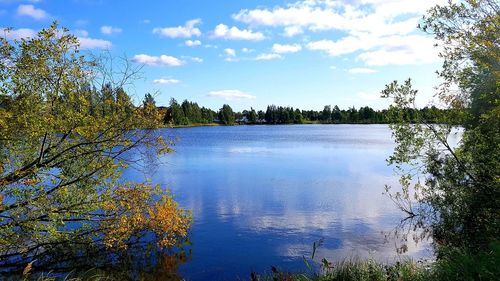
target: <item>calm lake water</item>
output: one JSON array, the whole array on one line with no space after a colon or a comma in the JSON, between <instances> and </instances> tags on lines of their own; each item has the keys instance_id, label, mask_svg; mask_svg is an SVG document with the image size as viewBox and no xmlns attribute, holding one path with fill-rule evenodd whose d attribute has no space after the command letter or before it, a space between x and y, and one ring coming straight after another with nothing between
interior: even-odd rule
<instances>
[{"instance_id":1,"label":"calm lake water","mask_svg":"<svg viewBox=\"0 0 500 281\"><path fill-rule=\"evenodd\" d=\"M189 280L233 280L238 278L247 279L252 271L262 272L269 271L271 264L285 270L307 270L302 256L310 257L314 241L324 240L316 253L315 261L320 261L324 257L331 261L360 257L370 257L380 261L393 262L406 257L420 258L432 256L428 243L410 244L408 252L403 256L396 255L394 240L384 238L404 216L383 193L385 184L398 186L392 167L388 167L385 160L392 152L394 145L388 125L290 125L286 126L260 126L204 127L173 129L163 129L162 135L178 138L174 152L159 159L152 157L145 162L146 171L127 170L124 177L140 181L146 177L172 191L182 206L193 211L194 219L190 237L192 242L192 259L180 267L181 275Z\"/></svg>"}]
</instances>

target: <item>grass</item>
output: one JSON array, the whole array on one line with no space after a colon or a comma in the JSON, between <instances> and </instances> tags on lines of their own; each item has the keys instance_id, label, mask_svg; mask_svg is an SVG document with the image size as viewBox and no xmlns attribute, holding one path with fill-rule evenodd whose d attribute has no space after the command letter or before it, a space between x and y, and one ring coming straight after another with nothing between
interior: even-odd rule
<instances>
[{"instance_id":1,"label":"grass","mask_svg":"<svg viewBox=\"0 0 500 281\"><path fill-rule=\"evenodd\" d=\"M390 265L383 265L372 260L356 261L358 260L347 260L334 264L328 264L328 267L323 266L321 272L309 274L285 272L281 271L275 267L272 267L272 273L261 275L252 272L249 276L249 280L256 281L296 281L330 281L343 280L348 281L352 280L361 281L393 281L416 280L430 280L429 270L424 267L421 263L416 263L412 261ZM68 281L113 281L124 280L98 270L90 270L79 274L71 273L65 276L50 274L45 274L32 279L27 276L22 280L51 281L55 281L59 280Z\"/></svg>"},{"instance_id":2,"label":"grass","mask_svg":"<svg viewBox=\"0 0 500 281\"><path fill-rule=\"evenodd\" d=\"M382 264L370 259L371 260L346 260L332 264L324 260L320 272L311 274L284 272L272 267L272 273L260 276L254 273L250 276L252 281L305 281L388 281L398 281L413 280L417 281L432 280L432 273L428 266L418 262L410 261L401 262L391 265Z\"/></svg>"},{"instance_id":3,"label":"grass","mask_svg":"<svg viewBox=\"0 0 500 281\"><path fill-rule=\"evenodd\" d=\"M191 123L193 124L181 125L167 125L164 127L169 128L178 128L195 127L212 126L219 126L222 124L216 123Z\"/></svg>"},{"instance_id":4,"label":"grass","mask_svg":"<svg viewBox=\"0 0 500 281\"><path fill-rule=\"evenodd\" d=\"M45 273L41 275L35 277L31 277L28 273L28 275L24 274L21 280L25 281L29 280L44 281L117 281L119 280L105 273L95 269L92 269L87 271L79 273L70 273L65 275L49 273Z\"/></svg>"},{"instance_id":5,"label":"grass","mask_svg":"<svg viewBox=\"0 0 500 281\"><path fill-rule=\"evenodd\" d=\"M271 273L252 273L248 276L248 280L255 281L371 281L416 281L437 280L441 281L470 280L492 281L497 280L500 275L500 242L495 241L487 249L478 253L473 253L460 249L449 249L436 261L432 263L417 262L412 260L408 260L391 264L383 264L371 259L366 260L350 259L334 263L330 263L323 258L319 272L312 268L306 260L304 261L309 273L282 271L275 267L271 267ZM108 272L96 270L91 270L78 274L70 274L62 278L51 274L31 278L25 275L21 280L52 281L58 280L69 281L113 281L124 280L124 275L119 276L113 275ZM155 280L183 280L177 275L162 275L161 279L155 278ZM158 277L154 274L140 280L151 280L150 277Z\"/></svg>"},{"instance_id":6,"label":"grass","mask_svg":"<svg viewBox=\"0 0 500 281\"><path fill-rule=\"evenodd\" d=\"M408 261L391 265L384 265L371 260L365 261L345 261L329 268L328 268L324 274L311 280L333 280L348 280L371 281L422 280L429 280L430 275L430 271L420 263L417 263L413 261Z\"/></svg>"},{"instance_id":7,"label":"grass","mask_svg":"<svg viewBox=\"0 0 500 281\"><path fill-rule=\"evenodd\" d=\"M370 259L368 260L358 260L350 259L335 263L330 263L323 259L320 272L312 272L311 274L283 272L272 266L271 274L266 274L261 276L252 272L251 281L264 281L268 280L277 281L386 281L423 281L428 280L451 281L471 280L490 281L500 280L500 242L496 241L490 244L485 250L474 253L467 250L457 248L441 249L441 257L436 261L432 263L417 262L409 260L392 264L382 264ZM308 264L306 260L306 267Z\"/></svg>"}]
</instances>

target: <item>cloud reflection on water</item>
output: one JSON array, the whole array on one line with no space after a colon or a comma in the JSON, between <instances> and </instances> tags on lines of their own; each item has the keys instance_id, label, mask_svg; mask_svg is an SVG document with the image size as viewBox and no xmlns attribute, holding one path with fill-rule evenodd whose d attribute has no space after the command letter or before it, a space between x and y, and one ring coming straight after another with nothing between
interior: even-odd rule
<instances>
[{"instance_id":1,"label":"cloud reflection on water","mask_svg":"<svg viewBox=\"0 0 500 281\"><path fill-rule=\"evenodd\" d=\"M192 231L193 259L183 269L189 276L190 272L217 270L227 271L232 276L245 274L253 270L265 270L271 265L295 267L302 265L302 255L310 255L313 242L324 238L324 245L318 249L318 257L325 257L330 260L358 257L372 257L379 260L392 261L398 258L393 239L387 243L384 234L392 231L403 215L382 192L385 184L397 185L397 179L384 160L392 153L393 145L388 127L383 125L363 126L252 126L196 128L178 129L173 132L182 139L175 148L177 152L162 159L167 163L156 167L159 171L151 180L171 189L183 207L193 210L194 222ZM415 245L409 242L407 256L420 257L430 255L428 243ZM128 176L134 178L140 176L129 171Z\"/></svg>"}]
</instances>

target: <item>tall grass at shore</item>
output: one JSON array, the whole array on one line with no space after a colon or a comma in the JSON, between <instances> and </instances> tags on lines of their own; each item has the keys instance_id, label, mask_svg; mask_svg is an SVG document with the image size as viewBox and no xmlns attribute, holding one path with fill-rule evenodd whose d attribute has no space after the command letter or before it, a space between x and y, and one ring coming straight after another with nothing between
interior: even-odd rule
<instances>
[{"instance_id":1,"label":"tall grass at shore","mask_svg":"<svg viewBox=\"0 0 500 281\"><path fill-rule=\"evenodd\" d=\"M269 272L255 272L249 273L248 278L241 278L237 280L266 281L425 281L430 280L449 281L474 280L489 281L497 280L500 275L500 243L494 242L489 245L488 250L476 253L472 253L458 249L449 249L446 254L436 261L432 262L405 260L391 264L384 264L371 259L359 259L353 258L331 263L323 258L319 268L310 266L310 262L304 259L306 270L299 269L291 271L284 271L274 266L271 267ZM155 273L142 275L129 275L124 270L121 275L118 271L110 271L95 269L84 272L72 272L64 275L47 273L42 275L32 274L28 268L23 274L22 278L6 279L5 280L68 281L110 281L133 280L185 280L178 274L165 272L161 270Z\"/></svg>"}]
</instances>

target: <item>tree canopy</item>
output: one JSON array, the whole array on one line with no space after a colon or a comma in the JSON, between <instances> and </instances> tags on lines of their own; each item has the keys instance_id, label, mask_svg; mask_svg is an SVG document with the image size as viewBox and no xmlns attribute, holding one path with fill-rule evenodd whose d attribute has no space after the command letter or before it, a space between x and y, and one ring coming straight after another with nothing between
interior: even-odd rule
<instances>
[{"instance_id":1,"label":"tree canopy","mask_svg":"<svg viewBox=\"0 0 500 281\"><path fill-rule=\"evenodd\" d=\"M392 98L394 102L390 109L393 133L397 146L389 162L395 165L401 173L402 192L389 193L399 206L418 221L417 225L424 227L424 233L432 235L439 256L443 256L450 249L463 249L471 254L488 250L492 243L497 243L500 236L500 122L500 46L499 42L500 26L500 10L497 2L490 0L477 1L469 0L435 7L424 17L421 29L435 36L441 49L440 55L444 62L439 75L445 82L439 87L438 96L448 109L437 124L429 124L419 113L416 117L417 122L413 124L404 113L409 108L413 108L417 90L413 89L410 79L401 84L395 80L382 91L383 96ZM450 134L461 130L461 141L455 145L449 142ZM406 168L409 162L411 169Z\"/></svg>"},{"instance_id":2,"label":"tree canopy","mask_svg":"<svg viewBox=\"0 0 500 281\"><path fill-rule=\"evenodd\" d=\"M252 108L238 112L233 112L234 116L236 122L247 124L299 124L310 123L333 124L385 124L389 122L389 113L387 109L380 110L376 110L368 106L364 106L359 108L351 107L347 109L341 109L336 105L334 106L326 105L322 111L310 110L301 110L297 108L272 105L268 105L265 112L261 110L257 111ZM226 125L219 116L219 113L209 108L201 107L195 102L184 100L181 105L173 97L169 105L163 112L159 112L162 116L165 125L181 126L186 125L199 125L203 124L216 123L218 118L218 122ZM407 108L405 112L413 123L415 121L418 114L428 122L432 123L437 122L446 111L435 106L420 108Z\"/></svg>"},{"instance_id":3,"label":"tree canopy","mask_svg":"<svg viewBox=\"0 0 500 281\"><path fill-rule=\"evenodd\" d=\"M229 105L225 104L224 104L222 108L219 111L218 116L221 123L225 125L231 125L235 123L235 115L232 109Z\"/></svg>"},{"instance_id":4,"label":"tree canopy","mask_svg":"<svg viewBox=\"0 0 500 281\"><path fill-rule=\"evenodd\" d=\"M77 39L55 24L39 32L34 38L11 41L0 37L0 267L18 268L33 262L35 267L54 262L54 255L65 260L69 257L102 250L119 251L127 248L147 233L152 233L159 248L175 246L184 241L190 224L190 214L177 205L170 193L147 183L130 183L120 180L121 169L140 162L138 150L147 147L159 155L170 151L169 142L156 131L145 128L156 128L160 123L151 95L147 96L142 106L135 106L124 89L128 79L137 73L126 64L121 73L111 72L102 61L84 56L79 52Z\"/></svg>"}]
</instances>

